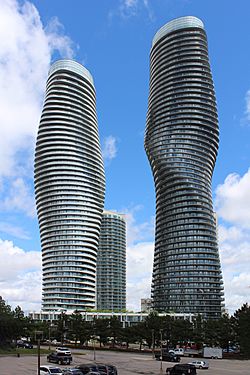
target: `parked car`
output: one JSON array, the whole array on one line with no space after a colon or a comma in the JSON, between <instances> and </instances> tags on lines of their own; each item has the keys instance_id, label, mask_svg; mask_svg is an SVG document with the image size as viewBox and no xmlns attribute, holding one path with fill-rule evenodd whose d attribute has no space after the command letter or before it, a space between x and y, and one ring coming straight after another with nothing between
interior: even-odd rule
<instances>
[{"instance_id":1,"label":"parked car","mask_svg":"<svg viewBox=\"0 0 250 375\"><path fill-rule=\"evenodd\" d=\"M73 368L69 368L61 370L63 371L63 375L83 375L83 373L79 370L81 369Z\"/></svg>"},{"instance_id":2,"label":"parked car","mask_svg":"<svg viewBox=\"0 0 250 375\"><path fill-rule=\"evenodd\" d=\"M98 372L98 370L97 365L96 365L92 363L90 364L81 364L74 367L81 370L80 371L84 374L82 375L84 375L90 372Z\"/></svg>"},{"instance_id":3,"label":"parked car","mask_svg":"<svg viewBox=\"0 0 250 375\"><path fill-rule=\"evenodd\" d=\"M62 370L58 367L49 366L45 365L41 366L40 367L40 375L49 375L53 374L54 375L54 374L59 375L63 375L63 374Z\"/></svg>"},{"instance_id":4,"label":"parked car","mask_svg":"<svg viewBox=\"0 0 250 375\"><path fill-rule=\"evenodd\" d=\"M180 356L175 354L172 352L168 352L167 350L163 349L159 352L155 352L155 359L158 360L166 361L171 362L180 362Z\"/></svg>"},{"instance_id":5,"label":"parked car","mask_svg":"<svg viewBox=\"0 0 250 375\"><path fill-rule=\"evenodd\" d=\"M171 349L170 348L169 353L172 353L180 356L184 356L184 348L177 348L173 349Z\"/></svg>"},{"instance_id":6,"label":"parked car","mask_svg":"<svg viewBox=\"0 0 250 375\"><path fill-rule=\"evenodd\" d=\"M71 352L69 348L65 347L56 347L56 352L60 352L61 353L62 352L68 355L71 355Z\"/></svg>"},{"instance_id":7,"label":"parked car","mask_svg":"<svg viewBox=\"0 0 250 375\"><path fill-rule=\"evenodd\" d=\"M112 375L118 375L118 372L116 366L109 364L104 364L100 363L95 364L91 363L92 364L82 364L75 366L75 368L80 369L83 374L83 375L87 374L90 375L90 373L96 373L92 375L107 375L105 374Z\"/></svg>"},{"instance_id":8,"label":"parked car","mask_svg":"<svg viewBox=\"0 0 250 375\"><path fill-rule=\"evenodd\" d=\"M166 374L169 375L197 375L196 368L194 365L188 364L176 364L175 366L171 368L167 368L166 370Z\"/></svg>"},{"instance_id":9,"label":"parked car","mask_svg":"<svg viewBox=\"0 0 250 375\"><path fill-rule=\"evenodd\" d=\"M99 372L110 375L117 375L117 370L116 366L108 364L102 364L98 363L96 364L97 366L98 372Z\"/></svg>"},{"instance_id":10,"label":"parked car","mask_svg":"<svg viewBox=\"0 0 250 375\"><path fill-rule=\"evenodd\" d=\"M63 352L52 352L54 353L50 353L47 357L47 361L49 362L53 362L59 364L70 364L72 360L72 356L67 354Z\"/></svg>"},{"instance_id":11,"label":"parked car","mask_svg":"<svg viewBox=\"0 0 250 375\"><path fill-rule=\"evenodd\" d=\"M17 343L16 347L19 348L33 349L33 345L29 342L26 342L19 340Z\"/></svg>"},{"instance_id":12,"label":"parked car","mask_svg":"<svg viewBox=\"0 0 250 375\"><path fill-rule=\"evenodd\" d=\"M188 363L194 365L196 368L201 369L208 369L209 367L209 363L206 361L199 360L195 360L191 362Z\"/></svg>"}]
</instances>

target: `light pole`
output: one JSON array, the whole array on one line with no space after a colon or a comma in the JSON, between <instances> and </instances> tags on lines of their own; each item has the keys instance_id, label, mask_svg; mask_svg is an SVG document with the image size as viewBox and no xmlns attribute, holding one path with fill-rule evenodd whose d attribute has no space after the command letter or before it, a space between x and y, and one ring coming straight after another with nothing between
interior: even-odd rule
<instances>
[{"instance_id":1,"label":"light pole","mask_svg":"<svg viewBox=\"0 0 250 375\"><path fill-rule=\"evenodd\" d=\"M160 343L161 355L160 359L161 357L160 366L160 375L164 374L163 373L162 360L163 353L162 352L162 331L164 330L160 329Z\"/></svg>"},{"instance_id":2,"label":"light pole","mask_svg":"<svg viewBox=\"0 0 250 375\"><path fill-rule=\"evenodd\" d=\"M37 365L38 371L38 375L40 375L40 341L43 337L43 331L35 331L35 339L37 339L37 348L38 360Z\"/></svg>"},{"instance_id":3,"label":"light pole","mask_svg":"<svg viewBox=\"0 0 250 375\"><path fill-rule=\"evenodd\" d=\"M154 349L154 344L155 344L154 340L155 342L154 337L154 329L151 330L152 334L152 356L153 360L155 358Z\"/></svg>"},{"instance_id":4,"label":"light pole","mask_svg":"<svg viewBox=\"0 0 250 375\"><path fill-rule=\"evenodd\" d=\"M95 340L95 332L94 330L93 343L93 347L94 357L94 361L96 361L96 355Z\"/></svg>"}]
</instances>

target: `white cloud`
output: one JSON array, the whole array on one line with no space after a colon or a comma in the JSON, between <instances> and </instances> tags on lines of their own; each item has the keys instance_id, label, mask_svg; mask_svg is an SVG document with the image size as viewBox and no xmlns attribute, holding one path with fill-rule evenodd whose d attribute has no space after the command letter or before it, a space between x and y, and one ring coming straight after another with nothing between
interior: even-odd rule
<instances>
[{"instance_id":1,"label":"white cloud","mask_svg":"<svg viewBox=\"0 0 250 375\"><path fill-rule=\"evenodd\" d=\"M0 0L0 121L1 125L0 130L0 178L2 190L1 196L15 204L15 208L27 212L29 216L32 212L27 203L33 200L32 192L28 192L27 181L20 182L22 178L33 180L33 160L35 139L39 121L44 93L47 74L53 53L57 51L63 57L72 57L73 53L71 40L63 34L63 27L57 19L53 19L47 27L43 26L38 12L34 5L28 1ZM14 202L13 197L7 197L9 192L5 187L10 185L15 190L19 199L24 198L25 202Z\"/></svg>"},{"instance_id":2,"label":"white cloud","mask_svg":"<svg viewBox=\"0 0 250 375\"><path fill-rule=\"evenodd\" d=\"M109 15L109 19L111 19L115 16L121 17L123 19L128 19L133 17L137 17L141 12L146 11L148 17L150 21L154 21L154 15L148 0L120 0L117 8L110 10Z\"/></svg>"},{"instance_id":3,"label":"white cloud","mask_svg":"<svg viewBox=\"0 0 250 375\"><path fill-rule=\"evenodd\" d=\"M152 240L154 236L154 217L148 222L138 223L136 219L136 213L143 208L140 204L129 209L124 209L121 211L125 213L127 234L127 310L140 311L140 302L141 298L149 298L151 294L151 282L153 265L154 243Z\"/></svg>"},{"instance_id":4,"label":"white cloud","mask_svg":"<svg viewBox=\"0 0 250 375\"><path fill-rule=\"evenodd\" d=\"M113 136L109 136L104 139L104 144L102 149L102 153L104 160L105 161L109 161L115 158L117 154L117 141L115 137Z\"/></svg>"},{"instance_id":5,"label":"white cloud","mask_svg":"<svg viewBox=\"0 0 250 375\"><path fill-rule=\"evenodd\" d=\"M140 302L141 298L149 298L151 293L151 283L153 264L154 242L142 242L128 247L127 248L127 310L140 311Z\"/></svg>"},{"instance_id":6,"label":"white cloud","mask_svg":"<svg viewBox=\"0 0 250 375\"><path fill-rule=\"evenodd\" d=\"M0 231L8 234L17 238L28 240L30 239L30 237L26 231L24 229L6 222L0 222Z\"/></svg>"},{"instance_id":7,"label":"white cloud","mask_svg":"<svg viewBox=\"0 0 250 375\"><path fill-rule=\"evenodd\" d=\"M10 241L6 241L0 240L0 253L1 257L0 268L0 283L1 295L5 301L13 307L20 305L23 310L35 309L39 310L41 307L41 253L36 251L25 252L25 251L17 247Z\"/></svg>"},{"instance_id":8,"label":"white cloud","mask_svg":"<svg viewBox=\"0 0 250 375\"><path fill-rule=\"evenodd\" d=\"M245 302L250 302L250 278L249 274L250 260L250 215L249 211L250 203L250 169L242 176L235 173L228 175L223 184L219 185L216 190L216 207L219 218L222 223L219 227L219 244L224 282L226 307L231 314Z\"/></svg>"},{"instance_id":9,"label":"white cloud","mask_svg":"<svg viewBox=\"0 0 250 375\"><path fill-rule=\"evenodd\" d=\"M133 246L139 242L141 241L146 242L144 241L152 240L154 236L154 231L155 219L156 218L152 217L149 222L147 222L137 223L136 217L136 213L143 208L140 204L131 208L122 210L122 212L124 212L126 218L127 236L127 245L129 246Z\"/></svg>"},{"instance_id":10,"label":"white cloud","mask_svg":"<svg viewBox=\"0 0 250 375\"><path fill-rule=\"evenodd\" d=\"M10 188L8 194L0 205L1 209L8 211L17 211L24 212L30 217L35 217L35 201L34 196L30 188L23 178L17 178L13 180L12 179Z\"/></svg>"},{"instance_id":11,"label":"white cloud","mask_svg":"<svg viewBox=\"0 0 250 375\"><path fill-rule=\"evenodd\" d=\"M228 175L223 184L219 185L216 190L216 198L215 200L216 210L219 216L224 220L228 222L243 226L244 227L250 228L250 209L249 211L250 203L250 168L242 177L235 173Z\"/></svg>"}]
</instances>

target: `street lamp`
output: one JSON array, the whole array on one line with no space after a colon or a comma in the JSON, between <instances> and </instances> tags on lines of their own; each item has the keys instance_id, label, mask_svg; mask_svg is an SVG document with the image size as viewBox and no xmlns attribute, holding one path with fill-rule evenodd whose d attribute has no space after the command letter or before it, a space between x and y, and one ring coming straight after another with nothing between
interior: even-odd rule
<instances>
[{"instance_id":1,"label":"street lamp","mask_svg":"<svg viewBox=\"0 0 250 375\"><path fill-rule=\"evenodd\" d=\"M40 341L43 337L43 331L35 331L35 338L37 341L37 348L38 360L37 364L38 370L38 375L40 375Z\"/></svg>"},{"instance_id":2,"label":"street lamp","mask_svg":"<svg viewBox=\"0 0 250 375\"><path fill-rule=\"evenodd\" d=\"M153 341L155 341L154 334L154 329L151 330L152 334L152 358L154 359L155 358L154 349L155 342Z\"/></svg>"},{"instance_id":3,"label":"street lamp","mask_svg":"<svg viewBox=\"0 0 250 375\"><path fill-rule=\"evenodd\" d=\"M161 357L160 366L160 375L164 374L163 373L162 360L163 355L162 350L162 331L164 330L160 329L160 343L161 355L160 359Z\"/></svg>"}]
</instances>

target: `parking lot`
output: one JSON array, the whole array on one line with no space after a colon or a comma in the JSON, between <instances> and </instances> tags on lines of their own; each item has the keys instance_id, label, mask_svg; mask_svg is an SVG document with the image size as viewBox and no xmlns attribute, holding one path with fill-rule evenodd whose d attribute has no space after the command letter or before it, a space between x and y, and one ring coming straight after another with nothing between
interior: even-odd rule
<instances>
[{"instance_id":1,"label":"parking lot","mask_svg":"<svg viewBox=\"0 0 250 375\"><path fill-rule=\"evenodd\" d=\"M150 375L156 375L160 373L161 362L154 360L150 354L130 353L126 353L96 350L96 362L113 364L117 367L119 375L143 374ZM37 375L37 356L25 355L19 357L7 356L0 356L0 375L14 375L18 374L23 375ZM223 375L227 374L232 375L250 375L250 361L229 360L223 359L221 360L209 360L209 364L210 366L208 370L197 370L198 375L205 373L205 375ZM73 361L70 367L82 363L89 363L94 362L94 351L73 351ZM165 374L167 367L172 367L172 363L167 362L162 362L163 374ZM46 356L41 356L41 365L47 364ZM189 362L190 358L182 358L181 362Z\"/></svg>"}]
</instances>

